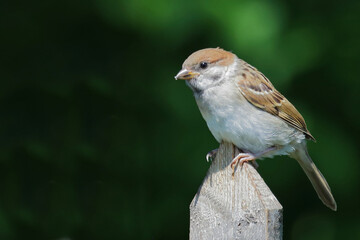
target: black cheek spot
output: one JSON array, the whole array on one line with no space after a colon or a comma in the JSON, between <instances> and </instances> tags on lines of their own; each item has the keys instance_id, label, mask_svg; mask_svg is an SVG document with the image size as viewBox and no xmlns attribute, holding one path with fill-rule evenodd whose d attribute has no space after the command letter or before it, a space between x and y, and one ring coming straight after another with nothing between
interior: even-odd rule
<instances>
[{"instance_id":1,"label":"black cheek spot","mask_svg":"<svg viewBox=\"0 0 360 240\"><path fill-rule=\"evenodd\" d=\"M216 81L220 79L221 78L221 74L216 74L218 75L214 75L212 78L213 81Z\"/></svg>"}]
</instances>

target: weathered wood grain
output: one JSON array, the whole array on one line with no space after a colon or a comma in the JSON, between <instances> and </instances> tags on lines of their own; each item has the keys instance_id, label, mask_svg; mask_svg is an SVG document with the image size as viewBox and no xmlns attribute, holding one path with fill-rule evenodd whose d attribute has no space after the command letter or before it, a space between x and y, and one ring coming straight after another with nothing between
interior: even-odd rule
<instances>
[{"instance_id":1,"label":"weathered wood grain","mask_svg":"<svg viewBox=\"0 0 360 240\"><path fill-rule=\"evenodd\" d=\"M190 240L205 239L249 239L253 240L274 239L282 239L282 207L251 163L245 163L242 167L238 166L235 173L230 166L231 161L237 153L235 147L229 143L222 143L216 156L204 180L190 206Z\"/></svg>"}]
</instances>

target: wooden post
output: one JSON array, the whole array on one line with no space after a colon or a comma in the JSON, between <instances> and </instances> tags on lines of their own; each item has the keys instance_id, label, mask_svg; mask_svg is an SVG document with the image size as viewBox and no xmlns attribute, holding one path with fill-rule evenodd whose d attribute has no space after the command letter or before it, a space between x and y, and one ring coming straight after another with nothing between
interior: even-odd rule
<instances>
[{"instance_id":1,"label":"wooden post","mask_svg":"<svg viewBox=\"0 0 360 240\"><path fill-rule=\"evenodd\" d=\"M282 207L251 163L245 163L242 167L238 166L235 173L230 166L231 160L236 156L237 152L236 148L230 143L222 143L216 156L211 165L207 175L190 205L190 240L207 239L226 239L277 240L282 239Z\"/></svg>"}]
</instances>

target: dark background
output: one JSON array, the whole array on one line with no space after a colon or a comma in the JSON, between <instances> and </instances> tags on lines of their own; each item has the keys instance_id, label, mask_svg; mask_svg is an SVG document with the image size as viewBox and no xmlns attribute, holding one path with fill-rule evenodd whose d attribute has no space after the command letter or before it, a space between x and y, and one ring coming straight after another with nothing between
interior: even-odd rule
<instances>
[{"instance_id":1,"label":"dark background","mask_svg":"<svg viewBox=\"0 0 360 240\"><path fill-rule=\"evenodd\" d=\"M201 116L190 91L182 81L175 81L174 76L181 68L181 64L190 53L201 48L218 46L233 52L263 72L273 83L301 112L318 143L308 143L311 156L328 180L338 204L338 212L333 212L322 204L297 162L287 157L279 157L260 161L259 171L284 208L284 239L360 239L359 200L359 160L360 109L359 105L360 1L270 1L175 1L153 0L33 1L0 1L0 239L188 239L189 217L189 205L209 167L204 154L218 146Z\"/></svg>"}]
</instances>

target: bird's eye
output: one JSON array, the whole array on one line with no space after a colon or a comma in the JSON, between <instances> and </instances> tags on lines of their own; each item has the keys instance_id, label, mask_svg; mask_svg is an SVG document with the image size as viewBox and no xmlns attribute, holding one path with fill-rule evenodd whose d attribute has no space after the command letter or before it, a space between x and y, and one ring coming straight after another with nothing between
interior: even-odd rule
<instances>
[{"instance_id":1,"label":"bird's eye","mask_svg":"<svg viewBox=\"0 0 360 240\"><path fill-rule=\"evenodd\" d=\"M206 62L200 62L200 68L202 69L206 69L208 67L208 63Z\"/></svg>"}]
</instances>

